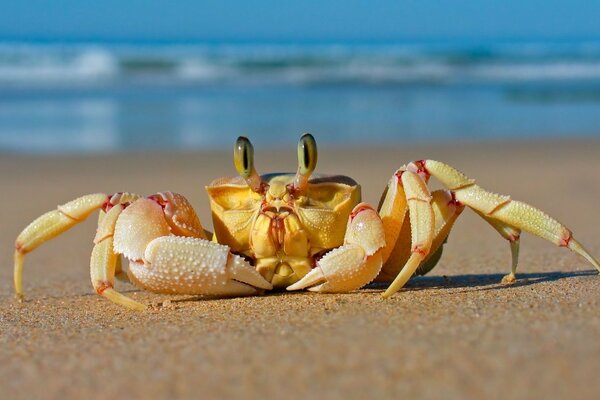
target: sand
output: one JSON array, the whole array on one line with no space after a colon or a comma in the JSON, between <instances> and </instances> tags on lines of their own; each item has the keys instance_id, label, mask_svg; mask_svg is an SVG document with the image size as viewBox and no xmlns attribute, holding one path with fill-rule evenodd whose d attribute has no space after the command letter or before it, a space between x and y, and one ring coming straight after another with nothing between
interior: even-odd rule
<instances>
[{"instance_id":1,"label":"sand","mask_svg":"<svg viewBox=\"0 0 600 400\"><path fill-rule=\"evenodd\" d=\"M0 184L3 194L0 237L0 381L3 399L88 398L359 398L422 398L585 399L600 398L600 380L596 379L600 364L600 278L581 257L531 236L523 236L519 283L509 287L498 284L508 269L509 250L506 242L471 212L465 211L451 236L440 265L427 276L410 281L408 287L387 301L381 300L381 286L343 295L280 293L260 297L225 299L155 295L121 282L117 288L138 300L156 305L154 310L138 314L116 306L94 294L89 281L88 262L95 225L94 217L27 256L24 281L27 301L19 305L12 298L12 248L15 236L33 218L59 204L84 193L126 191L146 193L169 189L183 193L194 203L205 225L210 226L207 198L203 188L212 178L235 173L228 152L173 154L169 153L64 157L0 155ZM500 144L413 145L355 150L321 149L318 171L349 174L363 184L364 199L376 203L389 175L402 163L421 158L436 158L456 166L487 188L535 204L565 223L595 256L600 256L600 240L597 223L600 219L600 140L583 140ZM261 172L295 169L294 145L274 154L257 148L257 167Z\"/></svg>"}]
</instances>

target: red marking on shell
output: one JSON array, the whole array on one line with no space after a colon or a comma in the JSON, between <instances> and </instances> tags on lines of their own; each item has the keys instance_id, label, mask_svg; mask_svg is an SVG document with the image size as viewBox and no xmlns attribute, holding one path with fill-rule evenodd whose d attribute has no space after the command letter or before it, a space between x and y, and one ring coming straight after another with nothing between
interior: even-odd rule
<instances>
[{"instance_id":1,"label":"red marking on shell","mask_svg":"<svg viewBox=\"0 0 600 400\"><path fill-rule=\"evenodd\" d=\"M276 217L271 219L270 228L270 232L271 238L273 243L278 245L280 248L283 244L285 236L285 226L283 218Z\"/></svg>"}]
</instances>

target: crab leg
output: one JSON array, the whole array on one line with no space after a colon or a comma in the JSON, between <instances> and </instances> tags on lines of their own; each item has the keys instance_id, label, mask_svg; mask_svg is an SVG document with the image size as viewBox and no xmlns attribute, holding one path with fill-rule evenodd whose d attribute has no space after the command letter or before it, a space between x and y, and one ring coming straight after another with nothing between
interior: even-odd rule
<instances>
[{"instance_id":1,"label":"crab leg","mask_svg":"<svg viewBox=\"0 0 600 400\"><path fill-rule=\"evenodd\" d=\"M354 208L350 216L343 245L329 252L318 261L316 266L300 280L286 289L290 291L308 288L310 291L334 293L351 291L359 288L371 282L380 272L382 265L382 251L385 244L385 239L382 222L376 211L366 203L361 203Z\"/></svg>"},{"instance_id":2,"label":"crab leg","mask_svg":"<svg viewBox=\"0 0 600 400\"><path fill-rule=\"evenodd\" d=\"M123 206L119 204L110 209L100 220L96 236L94 240L95 245L92 251L90 266L91 280L93 286L97 293L107 298L113 302L133 310L144 310L146 307L142 304L131 299L114 290L114 281L115 273L119 256L113 250L113 240L115 226L117 219L123 210Z\"/></svg>"},{"instance_id":3,"label":"crab leg","mask_svg":"<svg viewBox=\"0 0 600 400\"><path fill-rule=\"evenodd\" d=\"M404 236L401 236L402 229L406 229L407 216L406 213L408 208L405 191L401 181L401 174L394 174L390 180L382 196L378 209L379 214L383 223L386 245L382 251L382 255L384 264L392 257L394 260L393 251L398 247L394 245Z\"/></svg>"},{"instance_id":4,"label":"crab leg","mask_svg":"<svg viewBox=\"0 0 600 400\"><path fill-rule=\"evenodd\" d=\"M475 184L474 180L470 179L455 169L441 162L430 160L421 160L408 166L419 169L424 174L433 176L448 188L455 192L456 201L473 209L483 216L501 233L504 226L512 227L516 230L523 230L549 241L559 246L568 248L581 255L600 272L600 265L597 260L586 251L581 244L574 239L571 231L556 220L533 206L519 201L514 201L510 197L489 192ZM512 241L517 243L511 244L513 257L513 275L516 268L516 259L518 255L518 241Z\"/></svg>"},{"instance_id":5,"label":"crab leg","mask_svg":"<svg viewBox=\"0 0 600 400\"><path fill-rule=\"evenodd\" d=\"M452 227L465 207L453 201L452 192L445 190L437 190L431 193L432 200L431 203L434 214L435 226L433 240L429 254L417 269L415 273L418 275L424 275L435 267L441 256L444 244ZM411 228L408 215L404 215L401 230L396 242L389 242L388 246L393 249L388 259L384 264L383 269L375 281L382 282L390 282L396 277L411 255ZM406 205L406 199L402 195L402 202Z\"/></svg>"},{"instance_id":6,"label":"crab leg","mask_svg":"<svg viewBox=\"0 0 600 400\"><path fill-rule=\"evenodd\" d=\"M406 263L392 283L384 293L383 298L389 297L401 289L412 276L416 270L429 253L432 245L434 233L434 213L431 204L431 196L425 182L415 173L408 171L400 171L401 175L400 177L405 193L408 206L411 229L411 255Z\"/></svg>"},{"instance_id":7,"label":"crab leg","mask_svg":"<svg viewBox=\"0 0 600 400\"><path fill-rule=\"evenodd\" d=\"M509 241L511 253L511 272L502 278L502 283L510 284L516 282L516 271L518 262L518 258L520 246L520 237L521 229L515 228L496 219L488 217L477 210L473 210L479 215L495 229L496 229L501 236Z\"/></svg>"},{"instance_id":8,"label":"crab leg","mask_svg":"<svg viewBox=\"0 0 600 400\"><path fill-rule=\"evenodd\" d=\"M115 270L115 277L120 280L124 282L130 283L129 278L127 275L127 273L123 270L122 265L122 261L120 255L117 255L116 259ZM103 210L100 210L98 217L98 221L97 225L99 226L102 224L103 220L107 213Z\"/></svg>"},{"instance_id":9,"label":"crab leg","mask_svg":"<svg viewBox=\"0 0 600 400\"><path fill-rule=\"evenodd\" d=\"M17 298L21 299L23 295L22 282L22 277L25 254L29 253L42 244L86 219L91 213L100 208L106 203L108 197L104 194L98 193L83 196L67 203L63 205L58 206L56 210L49 211L36 219L25 228L18 236L15 242L14 265L14 285Z\"/></svg>"}]
</instances>

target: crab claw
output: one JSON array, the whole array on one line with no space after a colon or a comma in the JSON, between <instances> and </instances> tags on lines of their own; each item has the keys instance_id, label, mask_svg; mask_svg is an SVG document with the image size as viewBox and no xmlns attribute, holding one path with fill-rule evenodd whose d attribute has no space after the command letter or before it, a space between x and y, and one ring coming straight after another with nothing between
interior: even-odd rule
<instances>
[{"instance_id":1,"label":"crab claw","mask_svg":"<svg viewBox=\"0 0 600 400\"><path fill-rule=\"evenodd\" d=\"M236 296L257 294L261 290L272 290L272 285L268 282L246 261L241 257L230 253L229 247L206 240L197 238L170 236L162 236L149 243L145 251L143 262L136 262L130 263L130 270L133 274L133 281L140 286L157 293L169 293Z\"/></svg>"},{"instance_id":2,"label":"crab claw","mask_svg":"<svg viewBox=\"0 0 600 400\"><path fill-rule=\"evenodd\" d=\"M317 262L317 266L299 281L287 288L288 291L308 288L309 291L336 293L355 290L373 281L382 268L382 250L385 246L383 224L377 212L369 205L365 203L360 203L353 210L349 218L343 245L329 252Z\"/></svg>"}]
</instances>

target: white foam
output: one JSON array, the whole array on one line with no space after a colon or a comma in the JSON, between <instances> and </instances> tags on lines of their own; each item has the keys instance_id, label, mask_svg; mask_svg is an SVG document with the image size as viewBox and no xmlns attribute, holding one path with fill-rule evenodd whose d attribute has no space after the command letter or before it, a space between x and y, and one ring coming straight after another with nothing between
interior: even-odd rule
<instances>
[{"instance_id":1,"label":"white foam","mask_svg":"<svg viewBox=\"0 0 600 400\"><path fill-rule=\"evenodd\" d=\"M117 73L118 67L115 59L110 53L101 49L90 48L73 55L68 55L52 52L37 51L31 54L27 51L23 53L12 62L5 60L0 65L0 83L13 83L38 84L44 82L67 82L109 78Z\"/></svg>"},{"instance_id":2,"label":"white foam","mask_svg":"<svg viewBox=\"0 0 600 400\"><path fill-rule=\"evenodd\" d=\"M177 74L180 78L197 81L212 81L223 78L231 73L230 69L225 66L220 67L203 59L197 58L195 59L184 59L177 68Z\"/></svg>"},{"instance_id":3,"label":"white foam","mask_svg":"<svg viewBox=\"0 0 600 400\"><path fill-rule=\"evenodd\" d=\"M552 63L536 64L487 65L476 67L471 74L475 77L498 80L518 80L523 81L546 80L564 80L593 79L600 78L600 63L584 63L562 62L556 62Z\"/></svg>"}]
</instances>

